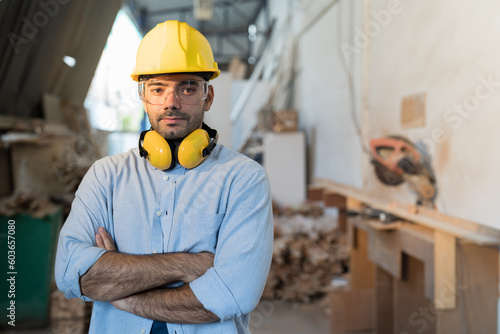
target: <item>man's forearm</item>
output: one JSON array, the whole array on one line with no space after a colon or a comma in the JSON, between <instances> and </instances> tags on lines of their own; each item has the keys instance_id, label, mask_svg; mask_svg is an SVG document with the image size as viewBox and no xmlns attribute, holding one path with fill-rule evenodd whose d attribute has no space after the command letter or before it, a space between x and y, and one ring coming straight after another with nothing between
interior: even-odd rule
<instances>
[{"instance_id":1,"label":"man's forearm","mask_svg":"<svg viewBox=\"0 0 500 334\"><path fill-rule=\"evenodd\" d=\"M112 302L115 307L142 317L155 320L172 323L204 323L213 322L219 320L218 316L211 312L205 309L195 296L188 284L181 287L170 289L161 289L153 290L133 295L123 299Z\"/></svg>"},{"instance_id":2,"label":"man's forearm","mask_svg":"<svg viewBox=\"0 0 500 334\"><path fill-rule=\"evenodd\" d=\"M188 282L200 276L208 269L207 260L211 257L210 253L193 254L189 253L172 253L149 255L133 255L123 254L111 251L104 254L98 260L80 279L82 294L95 300L110 301L161 286L173 281L181 281Z\"/></svg>"},{"instance_id":3,"label":"man's forearm","mask_svg":"<svg viewBox=\"0 0 500 334\"><path fill-rule=\"evenodd\" d=\"M99 227L96 237L96 246L107 250L85 274L80 277L80 283L82 294L95 300L110 301L122 298L140 292L152 289L174 281L182 281L187 283L201 276L212 266L214 254L210 253L172 253L149 255L131 255L118 253L115 245L111 236L103 227Z\"/></svg>"}]
</instances>

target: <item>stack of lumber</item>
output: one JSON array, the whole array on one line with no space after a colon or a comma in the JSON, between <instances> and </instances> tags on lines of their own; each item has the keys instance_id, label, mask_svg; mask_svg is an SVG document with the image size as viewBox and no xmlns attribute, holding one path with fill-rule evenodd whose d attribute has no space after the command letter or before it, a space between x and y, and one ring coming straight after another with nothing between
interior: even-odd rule
<instances>
[{"instance_id":1,"label":"stack of lumber","mask_svg":"<svg viewBox=\"0 0 500 334\"><path fill-rule=\"evenodd\" d=\"M334 276L343 274L346 270L349 255L346 236L334 228L337 226L335 216L323 214L323 208L309 204L296 209L288 208L274 208L275 237L273 251L273 260L263 296L264 299L281 299L286 301L308 303L328 292L330 283Z\"/></svg>"}]
</instances>

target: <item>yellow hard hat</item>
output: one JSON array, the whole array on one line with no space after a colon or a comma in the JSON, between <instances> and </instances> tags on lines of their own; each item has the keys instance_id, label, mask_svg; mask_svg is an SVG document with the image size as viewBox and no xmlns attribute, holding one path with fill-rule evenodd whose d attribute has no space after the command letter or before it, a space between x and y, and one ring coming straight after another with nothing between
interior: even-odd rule
<instances>
[{"instance_id":1,"label":"yellow hard hat","mask_svg":"<svg viewBox=\"0 0 500 334\"><path fill-rule=\"evenodd\" d=\"M221 73L214 59L211 47L206 38L198 31L186 23L174 20L170 20L159 24L145 35L140 44L138 49L135 68L131 76L133 80L138 81L140 75L149 75L175 73L198 72L213 72L211 79L215 79Z\"/></svg>"}]
</instances>

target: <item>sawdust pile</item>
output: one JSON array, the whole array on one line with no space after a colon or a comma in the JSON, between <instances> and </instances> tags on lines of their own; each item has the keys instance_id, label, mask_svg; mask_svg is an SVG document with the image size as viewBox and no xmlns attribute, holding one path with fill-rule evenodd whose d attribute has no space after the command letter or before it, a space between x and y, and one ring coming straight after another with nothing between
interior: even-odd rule
<instances>
[{"instance_id":1,"label":"sawdust pile","mask_svg":"<svg viewBox=\"0 0 500 334\"><path fill-rule=\"evenodd\" d=\"M325 215L321 206L313 204L307 204L295 209L274 207L275 237L273 251L273 260L263 296L264 299L279 299L294 302L307 303L321 297L326 293L334 276L340 275L346 272L349 256L346 235L335 229L336 225L336 216Z\"/></svg>"}]
</instances>

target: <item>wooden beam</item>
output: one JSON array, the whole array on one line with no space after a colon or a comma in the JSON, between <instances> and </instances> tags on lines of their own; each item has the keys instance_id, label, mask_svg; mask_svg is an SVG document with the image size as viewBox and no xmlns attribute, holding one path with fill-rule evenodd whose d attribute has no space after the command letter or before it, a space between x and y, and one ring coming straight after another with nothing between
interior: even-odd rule
<instances>
[{"instance_id":1,"label":"wooden beam","mask_svg":"<svg viewBox=\"0 0 500 334\"><path fill-rule=\"evenodd\" d=\"M339 333L359 331L372 331L374 322L375 309L374 308L374 290L370 288L368 289L330 291L331 325L332 333Z\"/></svg>"},{"instance_id":2,"label":"wooden beam","mask_svg":"<svg viewBox=\"0 0 500 334\"><path fill-rule=\"evenodd\" d=\"M456 289L457 307L453 310L440 310L437 314L437 329L436 334L458 333L462 333L463 329L467 327L467 333L497 333L498 323L498 317L497 313L498 307L499 257L498 248L491 246L487 247L466 243L457 242L457 280Z\"/></svg>"},{"instance_id":3,"label":"wooden beam","mask_svg":"<svg viewBox=\"0 0 500 334\"><path fill-rule=\"evenodd\" d=\"M394 333L394 325L393 321L394 317L394 279L391 275L377 265L375 275L375 291L374 296L375 316L374 325L376 333Z\"/></svg>"},{"instance_id":4,"label":"wooden beam","mask_svg":"<svg viewBox=\"0 0 500 334\"><path fill-rule=\"evenodd\" d=\"M315 187L322 187L327 191L343 195L343 196L353 198L375 209L382 210L406 220L450 234L467 241L480 245L500 245L500 230L485 226L478 223L447 215L440 212L411 204L395 201L384 197L379 194L375 194L356 188L336 183L331 181L318 179L314 184Z\"/></svg>"},{"instance_id":5,"label":"wooden beam","mask_svg":"<svg viewBox=\"0 0 500 334\"><path fill-rule=\"evenodd\" d=\"M436 334L436 313L434 309L432 300L428 299L425 294L424 269L423 263L419 260L409 255L405 255L405 268L404 279L394 281L394 333L408 333L431 334Z\"/></svg>"},{"instance_id":6,"label":"wooden beam","mask_svg":"<svg viewBox=\"0 0 500 334\"><path fill-rule=\"evenodd\" d=\"M456 297L457 293L456 288L456 239L453 235L437 230L434 233L434 279L435 281L434 302L436 310L442 310L455 309L456 305Z\"/></svg>"},{"instance_id":7,"label":"wooden beam","mask_svg":"<svg viewBox=\"0 0 500 334\"><path fill-rule=\"evenodd\" d=\"M323 200L325 204L325 206L330 207L336 207L340 209L345 209L346 207L346 197L341 194L327 190L326 189L323 193Z\"/></svg>"},{"instance_id":8,"label":"wooden beam","mask_svg":"<svg viewBox=\"0 0 500 334\"><path fill-rule=\"evenodd\" d=\"M323 200L323 196L324 188L322 187L317 187L309 186L308 189L308 200L313 201L321 201Z\"/></svg>"},{"instance_id":9,"label":"wooden beam","mask_svg":"<svg viewBox=\"0 0 500 334\"><path fill-rule=\"evenodd\" d=\"M387 223L384 223L380 221L372 220L370 220L367 222L369 226L376 230L390 231L395 230L403 226L404 222L400 221L396 221Z\"/></svg>"},{"instance_id":10,"label":"wooden beam","mask_svg":"<svg viewBox=\"0 0 500 334\"><path fill-rule=\"evenodd\" d=\"M375 266L368 258L368 236L366 232L355 227L352 229L353 237L353 244L351 244L350 275L351 274L349 285L351 289L356 290L373 288L374 284Z\"/></svg>"},{"instance_id":11,"label":"wooden beam","mask_svg":"<svg viewBox=\"0 0 500 334\"><path fill-rule=\"evenodd\" d=\"M401 279L403 270L402 266L403 262L403 253L421 261L424 265L424 290L426 298L430 300L434 300L434 287L435 283L434 266L434 230L415 224L405 223L395 230L379 230L373 227L373 223L377 223L377 220L365 219L358 217L352 217L348 219L349 232L355 228L365 231L369 237L368 242L368 259L397 279Z\"/></svg>"}]
</instances>

